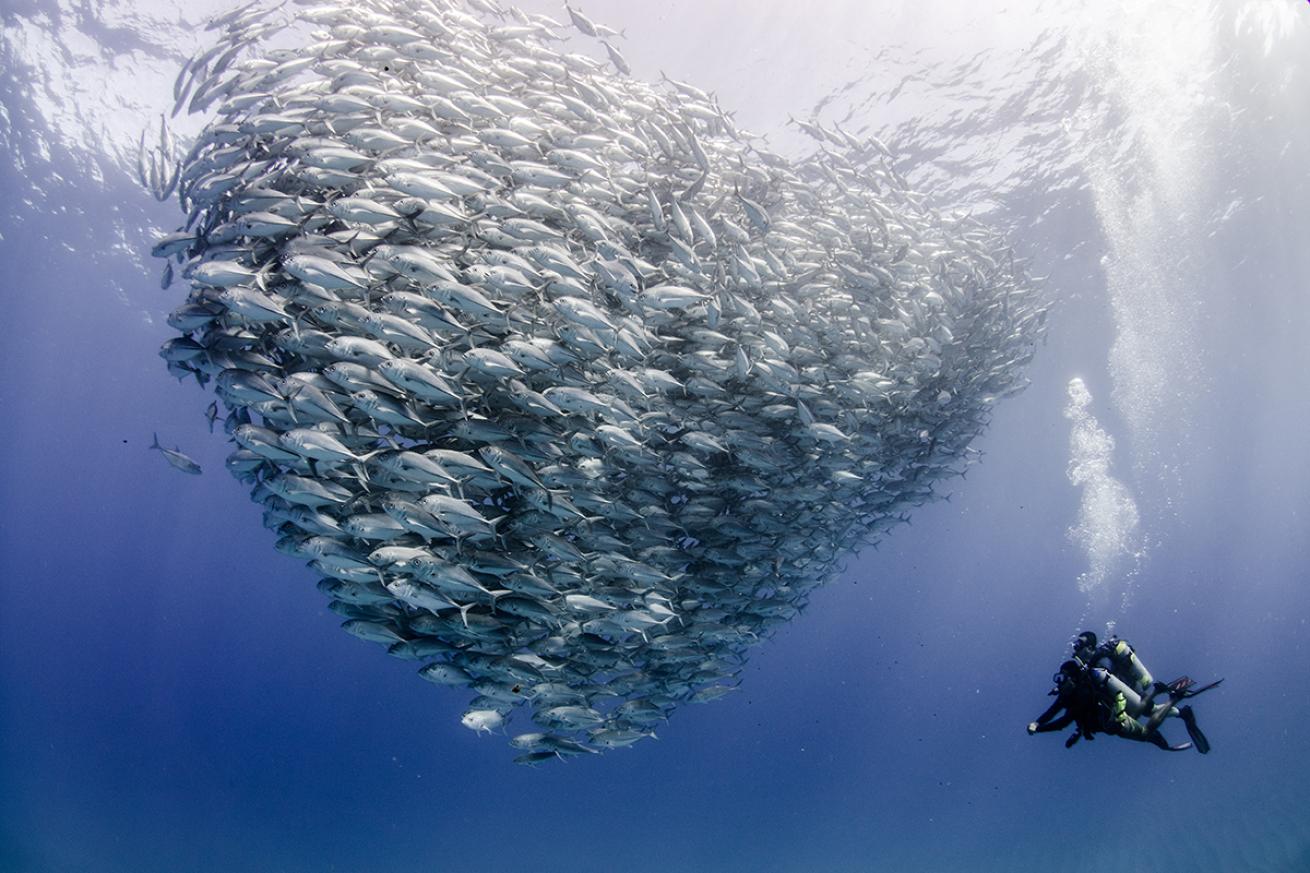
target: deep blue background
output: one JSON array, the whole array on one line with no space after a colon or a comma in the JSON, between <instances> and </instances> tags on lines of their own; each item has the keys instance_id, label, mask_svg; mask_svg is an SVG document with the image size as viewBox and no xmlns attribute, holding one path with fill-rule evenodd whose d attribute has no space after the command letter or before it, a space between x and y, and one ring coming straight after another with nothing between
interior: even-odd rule
<instances>
[{"instance_id":1,"label":"deep blue background","mask_svg":"<svg viewBox=\"0 0 1310 873\"><path fill-rule=\"evenodd\" d=\"M533 770L514 766L503 737L477 737L457 724L465 696L423 683L413 668L340 631L306 568L276 552L243 488L223 472L224 441L206 432L204 391L170 382L155 354L180 291L161 292L127 260L86 246L109 218L169 227L176 216L122 183L49 182L47 193L78 202L71 212L33 212L1 228L0 398L5 448L0 454L0 871L670 871L1021 870L1076 863L1136 870L1310 870L1310 762L1304 677L1308 594L1306 332L1305 184L1292 159L1241 165L1246 220L1211 238L1198 344L1208 367L1185 480L1171 500L1141 503L1153 544L1118 626L1158 676L1226 677L1225 685L1195 704L1215 752L1172 755L1105 737L1066 751L1056 736L1027 737L1022 726L1046 706L1049 678L1087 607L1073 580L1086 566L1066 536L1079 496L1067 482L1068 424L1060 414L1071 375L1087 378L1103 426L1122 434L1103 361L1115 334L1098 269L1103 248L1077 191L1051 199L1063 209L1026 241L1059 302L1027 392L1000 405L979 465L877 549L866 552L786 630L755 651L740 691L708 706L683 708L652 743ZM153 430L203 463L203 477L181 476L147 448ZM0 167L0 191L23 191L33 179ZM105 287L128 288L134 305L119 305ZM1117 472L1132 482L1130 458L1121 445ZM1042 211L1051 204L1017 202L1010 209Z\"/></svg>"}]
</instances>

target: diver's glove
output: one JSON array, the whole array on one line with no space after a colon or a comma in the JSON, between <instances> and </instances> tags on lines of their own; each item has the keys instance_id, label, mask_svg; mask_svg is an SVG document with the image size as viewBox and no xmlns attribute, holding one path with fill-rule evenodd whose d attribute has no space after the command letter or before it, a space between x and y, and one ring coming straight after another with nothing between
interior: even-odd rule
<instances>
[{"instance_id":1,"label":"diver's glove","mask_svg":"<svg viewBox=\"0 0 1310 873\"><path fill-rule=\"evenodd\" d=\"M1027 732L1029 735L1033 735L1037 732L1038 726L1038 722L1030 722L1027 726Z\"/></svg>"}]
</instances>

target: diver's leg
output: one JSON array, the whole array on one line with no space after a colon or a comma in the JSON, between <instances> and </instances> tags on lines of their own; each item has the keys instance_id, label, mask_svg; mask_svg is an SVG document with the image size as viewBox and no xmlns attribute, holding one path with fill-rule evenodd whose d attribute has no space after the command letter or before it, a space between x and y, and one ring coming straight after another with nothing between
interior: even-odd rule
<instances>
[{"instance_id":1,"label":"diver's leg","mask_svg":"<svg viewBox=\"0 0 1310 873\"><path fill-rule=\"evenodd\" d=\"M1141 742L1153 741L1150 737L1148 732L1141 723L1125 714L1121 714L1114 723L1114 731L1115 735L1125 739Z\"/></svg>"},{"instance_id":2,"label":"diver's leg","mask_svg":"<svg viewBox=\"0 0 1310 873\"><path fill-rule=\"evenodd\" d=\"M1148 742L1163 750L1170 751L1182 751L1192 747L1191 742L1172 747L1159 731L1155 729L1150 729L1133 719L1129 718L1125 715L1117 724L1117 735L1126 739L1142 742Z\"/></svg>"},{"instance_id":3,"label":"diver's leg","mask_svg":"<svg viewBox=\"0 0 1310 873\"><path fill-rule=\"evenodd\" d=\"M1175 746L1169 744L1168 742L1158 730L1147 733L1147 739L1155 745L1165 751L1183 751L1192 748L1192 743L1188 742Z\"/></svg>"},{"instance_id":4,"label":"diver's leg","mask_svg":"<svg viewBox=\"0 0 1310 873\"><path fill-rule=\"evenodd\" d=\"M1155 730L1167 717L1180 717L1182 712L1175 706L1176 701L1171 697L1168 703L1156 704L1149 709L1150 715L1146 725L1148 730Z\"/></svg>"}]
</instances>

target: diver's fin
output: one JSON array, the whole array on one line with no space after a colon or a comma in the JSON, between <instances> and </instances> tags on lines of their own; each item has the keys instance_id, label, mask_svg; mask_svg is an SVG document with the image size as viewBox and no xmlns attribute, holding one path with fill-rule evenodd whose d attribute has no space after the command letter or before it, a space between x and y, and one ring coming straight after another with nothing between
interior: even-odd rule
<instances>
[{"instance_id":1,"label":"diver's fin","mask_svg":"<svg viewBox=\"0 0 1310 873\"><path fill-rule=\"evenodd\" d=\"M1185 696L1186 692L1195 682L1189 677L1183 676L1171 682L1166 686L1170 696L1179 697Z\"/></svg>"},{"instance_id":2,"label":"diver's fin","mask_svg":"<svg viewBox=\"0 0 1310 873\"><path fill-rule=\"evenodd\" d=\"M1152 732L1156 731L1167 717L1172 713L1174 705L1180 698L1170 697L1168 705L1161 705L1156 707L1145 723L1145 727L1148 732Z\"/></svg>"},{"instance_id":3,"label":"diver's fin","mask_svg":"<svg viewBox=\"0 0 1310 873\"><path fill-rule=\"evenodd\" d=\"M1194 713L1190 706L1182 706L1179 711L1188 733L1198 752L1206 755L1210 750L1210 744L1205 736L1196 725Z\"/></svg>"},{"instance_id":4,"label":"diver's fin","mask_svg":"<svg viewBox=\"0 0 1310 873\"><path fill-rule=\"evenodd\" d=\"M1191 742L1186 742L1175 746L1165 746L1166 750L1175 752L1180 751L1185 751L1193 747Z\"/></svg>"},{"instance_id":5,"label":"diver's fin","mask_svg":"<svg viewBox=\"0 0 1310 873\"><path fill-rule=\"evenodd\" d=\"M1204 692L1212 689L1221 684L1224 680L1222 678L1198 688L1188 688L1184 690L1183 697L1188 698L1194 697Z\"/></svg>"}]
</instances>

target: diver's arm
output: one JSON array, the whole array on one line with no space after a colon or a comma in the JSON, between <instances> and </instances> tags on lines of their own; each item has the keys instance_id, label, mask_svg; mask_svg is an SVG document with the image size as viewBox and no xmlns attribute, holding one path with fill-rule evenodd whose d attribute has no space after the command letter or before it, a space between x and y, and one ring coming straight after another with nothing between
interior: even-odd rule
<instances>
[{"instance_id":1,"label":"diver's arm","mask_svg":"<svg viewBox=\"0 0 1310 873\"><path fill-rule=\"evenodd\" d=\"M1052 730L1057 730L1068 724L1072 717L1062 700L1058 698L1033 722L1028 725L1029 734L1033 733ZM1060 718L1058 727L1047 725L1060 709L1066 709L1065 715Z\"/></svg>"},{"instance_id":2,"label":"diver's arm","mask_svg":"<svg viewBox=\"0 0 1310 873\"><path fill-rule=\"evenodd\" d=\"M1030 734L1045 732L1059 731L1066 727L1074 721L1074 716L1071 712L1066 710L1064 714L1054 720L1046 722L1039 720L1029 724L1028 729Z\"/></svg>"}]
</instances>

